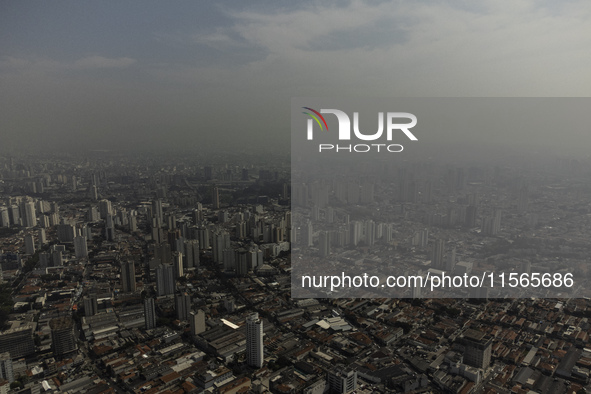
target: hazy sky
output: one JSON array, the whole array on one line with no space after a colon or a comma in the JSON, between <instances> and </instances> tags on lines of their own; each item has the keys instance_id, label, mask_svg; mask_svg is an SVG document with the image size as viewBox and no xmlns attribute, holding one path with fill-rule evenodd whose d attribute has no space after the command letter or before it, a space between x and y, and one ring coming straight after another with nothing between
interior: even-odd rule
<instances>
[{"instance_id":1,"label":"hazy sky","mask_svg":"<svg viewBox=\"0 0 591 394\"><path fill-rule=\"evenodd\" d=\"M0 149L25 147L142 148L162 146L188 148L207 142L214 144L289 145L290 97L379 96L591 96L591 3L587 1L540 2L515 0L465 1L393 1L389 2L283 1L177 1L173 2L155 1L0 1Z\"/></svg>"}]
</instances>

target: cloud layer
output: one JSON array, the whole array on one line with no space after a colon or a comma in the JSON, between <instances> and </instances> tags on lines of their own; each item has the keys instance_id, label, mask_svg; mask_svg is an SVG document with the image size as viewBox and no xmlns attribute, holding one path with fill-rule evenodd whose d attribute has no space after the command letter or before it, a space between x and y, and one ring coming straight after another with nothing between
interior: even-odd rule
<instances>
[{"instance_id":1,"label":"cloud layer","mask_svg":"<svg viewBox=\"0 0 591 394\"><path fill-rule=\"evenodd\" d=\"M90 28L58 27L87 45L70 46L55 39L52 49L42 51L34 45L33 37L15 42L0 60L0 118L5 140L15 145L22 144L22 136L36 136L48 140L67 140L76 135L83 146L119 146L143 141L144 145L199 143L216 138L212 130L224 132L228 139L262 145L268 140L287 144L290 97L322 96L589 96L591 52L590 2L572 1L558 4L529 1L439 2L375 2L355 0L348 3L318 2L285 5L270 9L256 4L240 9L222 4L207 11L208 25L177 25L174 18L159 17L156 9L142 8L144 19L153 21L115 40L99 41L101 32ZM108 16L97 13L95 25ZM22 29L36 30L34 25L22 24Z\"/></svg>"}]
</instances>

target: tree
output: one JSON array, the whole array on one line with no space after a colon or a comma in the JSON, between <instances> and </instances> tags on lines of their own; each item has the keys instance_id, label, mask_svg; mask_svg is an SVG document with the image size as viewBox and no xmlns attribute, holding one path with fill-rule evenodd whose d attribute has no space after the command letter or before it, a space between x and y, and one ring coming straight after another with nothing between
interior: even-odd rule
<instances>
[{"instance_id":1,"label":"tree","mask_svg":"<svg viewBox=\"0 0 591 394\"><path fill-rule=\"evenodd\" d=\"M13 301L11 293L13 288L8 284L4 284L0 286L0 329L3 329L7 322L13 306Z\"/></svg>"}]
</instances>

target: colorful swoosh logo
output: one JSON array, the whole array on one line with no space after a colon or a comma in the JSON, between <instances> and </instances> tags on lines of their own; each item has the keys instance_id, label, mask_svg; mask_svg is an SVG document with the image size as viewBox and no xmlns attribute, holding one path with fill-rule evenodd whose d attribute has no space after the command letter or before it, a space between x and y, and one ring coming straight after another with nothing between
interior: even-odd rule
<instances>
[{"instance_id":1,"label":"colorful swoosh logo","mask_svg":"<svg viewBox=\"0 0 591 394\"><path fill-rule=\"evenodd\" d=\"M301 107L312 112L313 112L313 114L308 112L301 112L304 114L311 116L317 123L320 127L322 131L324 128L320 122L320 118L321 119L325 126L327 131L328 131L328 127L326 122L323 116L317 111L311 108L307 107Z\"/></svg>"}]
</instances>

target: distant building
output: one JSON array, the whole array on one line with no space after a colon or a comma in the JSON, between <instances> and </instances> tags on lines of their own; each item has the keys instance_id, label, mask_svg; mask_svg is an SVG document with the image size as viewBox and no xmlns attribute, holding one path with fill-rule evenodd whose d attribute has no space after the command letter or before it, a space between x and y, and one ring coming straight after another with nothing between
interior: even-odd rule
<instances>
[{"instance_id":1,"label":"distant building","mask_svg":"<svg viewBox=\"0 0 591 394\"><path fill-rule=\"evenodd\" d=\"M175 296L175 309L178 320L184 321L188 320L191 309L191 297L188 293L184 292Z\"/></svg>"},{"instance_id":2,"label":"distant building","mask_svg":"<svg viewBox=\"0 0 591 394\"><path fill-rule=\"evenodd\" d=\"M135 266L133 261L123 262L121 265L121 277L122 291L126 293L133 292L136 290Z\"/></svg>"},{"instance_id":3,"label":"distant building","mask_svg":"<svg viewBox=\"0 0 591 394\"><path fill-rule=\"evenodd\" d=\"M145 329L152 329L156 327L156 317L155 302L153 298L146 298L144 301L144 307L145 325Z\"/></svg>"},{"instance_id":4,"label":"distant building","mask_svg":"<svg viewBox=\"0 0 591 394\"><path fill-rule=\"evenodd\" d=\"M87 258L88 256L87 240L85 236L78 236L74 238L75 257L79 259Z\"/></svg>"},{"instance_id":5,"label":"distant building","mask_svg":"<svg viewBox=\"0 0 591 394\"><path fill-rule=\"evenodd\" d=\"M103 199L99 203L99 209L100 217L101 219L105 219L112 214L112 208L111 201Z\"/></svg>"},{"instance_id":6,"label":"distant building","mask_svg":"<svg viewBox=\"0 0 591 394\"><path fill-rule=\"evenodd\" d=\"M199 311L189 313L189 319L191 330L191 334L194 336L202 333L206 331L205 318L205 313L201 310L197 310Z\"/></svg>"},{"instance_id":7,"label":"distant building","mask_svg":"<svg viewBox=\"0 0 591 394\"><path fill-rule=\"evenodd\" d=\"M74 323L72 318L66 316L53 319L48 323L51 330L52 348L55 357L63 357L68 355L77 350L77 346L74 328Z\"/></svg>"},{"instance_id":8,"label":"distant building","mask_svg":"<svg viewBox=\"0 0 591 394\"><path fill-rule=\"evenodd\" d=\"M232 297L224 299L223 304L227 312L232 313L234 312L235 308L235 299Z\"/></svg>"},{"instance_id":9,"label":"distant building","mask_svg":"<svg viewBox=\"0 0 591 394\"><path fill-rule=\"evenodd\" d=\"M25 357L34 353L35 353L35 346L33 336L33 324L25 324L25 325L0 332L0 353L9 352L12 358L18 358Z\"/></svg>"},{"instance_id":10,"label":"distant building","mask_svg":"<svg viewBox=\"0 0 591 394\"><path fill-rule=\"evenodd\" d=\"M92 296L88 296L84 297L83 302L85 314L86 317L92 316L98 313L98 305L97 296L95 295L90 295Z\"/></svg>"},{"instance_id":11,"label":"distant building","mask_svg":"<svg viewBox=\"0 0 591 394\"><path fill-rule=\"evenodd\" d=\"M35 252L35 244L33 236L31 234L27 234L25 237L25 253L29 255L33 255Z\"/></svg>"},{"instance_id":12,"label":"distant building","mask_svg":"<svg viewBox=\"0 0 591 394\"><path fill-rule=\"evenodd\" d=\"M177 251L173 252L173 272L175 280L183 276L184 276L183 255L181 252Z\"/></svg>"},{"instance_id":13,"label":"distant building","mask_svg":"<svg viewBox=\"0 0 591 394\"><path fill-rule=\"evenodd\" d=\"M318 247L319 251L319 256L322 258L326 257L331 254L330 247L330 242L329 233L326 231L321 231L319 235L319 243Z\"/></svg>"},{"instance_id":14,"label":"distant building","mask_svg":"<svg viewBox=\"0 0 591 394\"><path fill-rule=\"evenodd\" d=\"M166 242L162 242L164 243L159 243L154 245L154 257L159 260L161 264L170 264L172 260L172 256L171 245Z\"/></svg>"},{"instance_id":15,"label":"distant building","mask_svg":"<svg viewBox=\"0 0 591 394\"><path fill-rule=\"evenodd\" d=\"M184 245L185 251L185 264L187 268L199 268L199 242L196 240L187 240Z\"/></svg>"},{"instance_id":16,"label":"distant building","mask_svg":"<svg viewBox=\"0 0 591 394\"><path fill-rule=\"evenodd\" d=\"M452 249L448 252L446 262L445 270L451 272L452 272L455 266L456 262L456 248L452 246Z\"/></svg>"},{"instance_id":17,"label":"distant building","mask_svg":"<svg viewBox=\"0 0 591 394\"><path fill-rule=\"evenodd\" d=\"M357 389L357 372L347 368L340 366L328 372L327 381L328 379L329 391L331 393L335 393L344 394L349 393Z\"/></svg>"},{"instance_id":18,"label":"distant building","mask_svg":"<svg viewBox=\"0 0 591 394\"><path fill-rule=\"evenodd\" d=\"M460 343L465 347L464 359L464 363L473 367L485 369L490 365L492 344L492 338L479 331L468 329L460 340Z\"/></svg>"},{"instance_id":19,"label":"distant building","mask_svg":"<svg viewBox=\"0 0 591 394\"><path fill-rule=\"evenodd\" d=\"M207 227L203 226L199 226L196 231L196 235L197 239L199 242L199 249L202 250L208 249L210 246L210 231Z\"/></svg>"},{"instance_id":20,"label":"distant building","mask_svg":"<svg viewBox=\"0 0 591 394\"><path fill-rule=\"evenodd\" d=\"M9 352L5 352L0 355L0 379L4 379L11 383L14 381L14 376L13 369L12 360L11 356Z\"/></svg>"},{"instance_id":21,"label":"distant building","mask_svg":"<svg viewBox=\"0 0 591 394\"><path fill-rule=\"evenodd\" d=\"M162 201L161 199L157 199L152 201L152 217L153 219L157 219L157 225L158 227L162 225L163 221L163 214Z\"/></svg>"},{"instance_id":22,"label":"distant building","mask_svg":"<svg viewBox=\"0 0 591 394\"><path fill-rule=\"evenodd\" d=\"M46 268L50 266L51 258L50 259L50 254L46 252L43 252L39 253L39 267L42 268Z\"/></svg>"},{"instance_id":23,"label":"distant building","mask_svg":"<svg viewBox=\"0 0 591 394\"><path fill-rule=\"evenodd\" d=\"M229 234L225 232L215 232L212 237L212 253L213 259L215 263L220 263L224 262L223 255L223 251L227 249L231 249L231 243Z\"/></svg>"},{"instance_id":24,"label":"distant building","mask_svg":"<svg viewBox=\"0 0 591 394\"><path fill-rule=\"evenodd\" d=\"M10 205L8 208L9 217L12 224L15 225L22 225L23 220L21 216L20 210L18 206Z\"/></svg>"},{"instance_id":25,"label":"distant building","mask_svg":"<svg viewBox=\"0 0 591 394\"><path fill-rule=\"evenodd\" d=\"M52 253L52 265L55 267L61 266L63 265L63 261L62 252L61 250L53 250Z\"/></svg>"},{"instance_id":26,"label":"distant building","mask_svg":"<svg viewBox=\"0 0 591 394\"><path fill-rule=\"evenodd\" d=\"M156 276L157 292L158 296L162 296L167 295L174 294L175 290L175 282L173 270L173 266L169 264L160 264L156 269Z\"/></svg>"},{"instance_id":27,"label":"distant building","mask_svg":"<svg viewBox=\"0 0 591 394\"><path fill-rule=\"evenodd\" d=\"M105 221L105 238L110 241L114 241L115 239L115 230L113 216L109 214L106 218Z\"/></svg>"},{"instance_id":28,"label":"distant building","mask_svg":"<svg viewBox=\"0 0 591 394\"><path fill-rule=\"evenodd\" d=\"M21 207L22 211L23 227L33 227L37 225L37 220L35 208L35 204L32 200L27 202L23 202Z\"/></svg>"},{"instance_id":29,"label":"distant building","mask_svg":"<svg viewBox=\"0 0 591 394\"><path fill-rule=\"evenodd\" d=\"M220 207L219 190L217 186L214 186L212 190L212 201L213 209L219 209Z\"/></svg>"},{"instance_id":30,"label":"distant building","mask_svg":"<svg viewBox=\"0 0 591 394\"><path fill-rule=\"evenodd\" d=\"M46 238L46 233L44 228L40 228L38 231L38 242L41 247L45 244L47 243ZM47 218L45 215L44 218Z\"/></svg>"},{"instance_id":31,"label":"distant building","mask_svg":"<svg viewBox=\"0 0 591 394\"><path fill-rule=\"evenodd\" d=\"M90 197L93 201L97 201L98 199L98 190L96 185L92 185L90 188Z\"/></svg>"},{"instance_id":32,"label":"distant building","mask_svg":"<svg viewBox=\"0 0 591 394\"><path fill-rule=\"evenodd\" d=\"M420 282L416 281L415 282L409 281L409 286L411 290L411 298L413 299L417 299L422 298L422 290L421 292L422 287L420 286Z\"/></svg>"},{"instance_id":33,"label":"distant building","mask_svg":"<svg viewBox=\"0 0 591 394\"><path fill-rule=\"evenodd\" d=\"M242 248L235 251L235 258L234 256L235 263L235 267L237 276L241 276L242 277L247 275L249 270L251 266L250 257L250 253L245 249Z\"/></svg>"},{"instance_id":34,"label":"distant building","mask_svg":"<svg viewBox=\"0 0 591 394\"><path fill-rule=\"evenodd\" d=\"M415 235L413 239L413 246L416 246L421 249L425 248L428 244L429 234L429 230L427 229L422 229L424 230L419 230Z\"/></svg>"},{"instance_id":35,"label":"distant building","mask_svg":"<svg viewBox=\"0 0 591 394\"><path fill-rule=\"evenodd\" d=\"M440 269L444 268L443 263L444 265L444 254L445 244L443 239L437 239L433 245L431 263L432 268Z\"/></svg>"},{"instance_id":36,"label":"distant building","mask_svg":"<svg viewBox=\"0 0 591 394\"><path fill-rule=\"evenodd\" d=\"M476 227L477 220L478 214L478 207L474 205L469 205L466 209L465 224L466 226L471 228Z\"/></svg>"},{"instance_id":37,"label":"distant building","mask_svg":"<svg viewBox=\"0 0 591 394\"><path fill-rule=\"evenodd\" d=\"M263 337L263 323L259 318L258 313L254 313L247 317L246 324L246 335L247 343L246 348L247 364L252 367L261 368L263 365L264 358Z\"/></svg>"},{"instance_id":38,"label":"distant building","mask_svg":"<svg viewBox=\"0 0 591 394\"><path fill-rule=\"evenodd\" d=\"M128 227L129 231L134 232L135 232L138 230L137 223L137 216L134 210L130 211L127 218L128 220Z\"/></svg>"},{"instance_id":39,"label":"distant building","mask_svg":"<svg viewBox=\"0 0 591 394\"><path fill-rule=\"evenodd\" d=\"M69 224L62 223L57 226L57 234L59 242L64 243L69 243L74 241L75 234L75 230L73 226Z\"/></svg>"},{"instance_id":40,"label":"distant building","mask_svg":"<svg viewBox=\"0 0 591 394\"><path fill-rule=\"evenodd\" d=\"M91 206L92 207L89 207L86 216L87 214L87 221L92 222L96 222L100 220L100 216L99 212L95 206Z\"/></svg>"},{"instance_id":41,"label":"distant building","mask_svg":"<svg viewBox=\"0 0 591 394\"><path fill-rule=\"evenodd\" d=\"M484 235L493 236L498 235L500 231L501 227L501 223L502 211L499 209L495 209L493 216L484 218L482 225L481 230Z\"/></svg>"},{"instance_id":42,"label":"distant building","mask_svg":"<svg viewBox=\"0 0 591 394\"><path fill-rule=\"evenodd\" d=\"M470 298L477 299L481 299L488 300L489 288L485 286L481 287L472 287L470 290Z\"/></svg>"},{"instance_id":43,"label":"distant building","mask_svg":"<svg viewBox=\"0 0 591 394\"><path fill-rule=\"evenodd\" d=\"M8 209L2 208L0 208L0 227L10 227L10 218Z\"/></svg>"}]
</instances>

